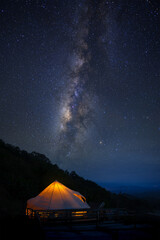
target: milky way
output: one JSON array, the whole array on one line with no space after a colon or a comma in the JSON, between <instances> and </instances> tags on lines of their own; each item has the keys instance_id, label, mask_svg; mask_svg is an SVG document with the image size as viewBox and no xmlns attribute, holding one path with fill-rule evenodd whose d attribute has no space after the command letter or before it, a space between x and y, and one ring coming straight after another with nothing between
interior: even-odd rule
<instances>
[{"instance_id":1,"label":"milky way","mask_svg":"<svg viewBox=\"0 0 160 240\"><path fill-rule=\"evenodd\" d=\"M88 80L88 76L90 69L90 65L91 55L89 50L87 41L89 30L88 24L89 20L88 7L85 3L81 5L81 9L77 18L77 32L75 38L74 46L73 51L70 58L70 70L68 76L68 80L66 88L64 89L63 96L59 108L60 114L57 120L59 123L57 135L58 141L56 145L58 153L58 157L63 159L67 157L72 156L77 149L80 148L80 144L82 144L85 142L85 138L88 133L89 129L93 123L93 117L94 113L93 106L95 96L92 95L87 87Z\"/></svg>"}]
</instances>

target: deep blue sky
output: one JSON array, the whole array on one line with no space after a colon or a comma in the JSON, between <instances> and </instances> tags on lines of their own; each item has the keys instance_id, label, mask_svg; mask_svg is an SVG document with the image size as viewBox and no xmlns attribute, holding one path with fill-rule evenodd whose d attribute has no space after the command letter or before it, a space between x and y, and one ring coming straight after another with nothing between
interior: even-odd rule
<instances>
[{"instance_id":1,"label":"deep blue sky","mask_svg":"<svg viewBox=\"0 0 160 240\"><path fill-rule=\"evenodd\" d=\"M0 2L0 123L0 138L6 142L15 145L30 152L35 151L42 153L49 157L52 162L57 164L64 169L74 170L84 177L100 182L113 182L139 184L159 184L160 180L160 36L160 2L153 0L118 0L114 1L57 0L27 1L19 0L12 1L6 0Z\"/></svg>"}]
</instances>

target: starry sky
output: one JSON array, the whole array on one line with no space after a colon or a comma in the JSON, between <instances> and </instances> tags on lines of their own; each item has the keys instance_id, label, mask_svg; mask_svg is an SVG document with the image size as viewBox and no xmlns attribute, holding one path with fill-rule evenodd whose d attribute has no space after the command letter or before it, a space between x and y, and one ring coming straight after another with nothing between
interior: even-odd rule
<instances>
[{"instance_id":1,"label":"starry sky","mask_svg":"<svg viewBox=\"0 0 160 240\"><path fill-rule=\"evenodd\" d=\"M136 184L149 184L154 185L160 183L160 27L160 2L156 0L28 0L1 0L0 6L0 138L6 142L17 146L30 152L35 151L45 154L53 162L63 169L74 170L83 177L99 182L114 182Z\"/></svg>"}]
</instances>

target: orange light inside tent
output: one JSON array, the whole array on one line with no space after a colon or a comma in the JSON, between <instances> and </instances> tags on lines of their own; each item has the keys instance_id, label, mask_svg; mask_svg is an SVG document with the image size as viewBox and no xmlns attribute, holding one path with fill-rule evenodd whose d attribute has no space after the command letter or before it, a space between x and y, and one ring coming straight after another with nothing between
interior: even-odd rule
<instances>
[{"instance_id":1,"label":"orange light inside tent","mask_svg":"<svg viewBox=\"0 0 160 240\"><path fill-rule=\"evenodd\" d=\"M68 195L69 195L67 191L67 189L65 189L65 187L61 184L57 182L55 182L54 184L54 192L53 190L52 194L56 195L60 192L58 191L63 191L63 194ZM50 192L50 189L47 188L44 190L43 191L40 195L42 195L48 197L48 193ZM50 187L51 189L53 186L52 184Z\"/></svg>"},{"instance_id":2,"label":"orange light inside tent","mask_svg":"<svg viewBox=\"0 0 160 240\"><path fill-rule=\"evenodd\" d=\"M63 195L64 193L67 197L67 194L69 198L69 194L63 185L58 182L55 182L54 190L54 194L56 194L56 192L61 191L63 191ZM75 196L79 198L82 202L85 202L86 201L85 197L83 197L80 195L74 193Z\"/></svg>"},{"instance_id":3,"label":"orange light inside tent","mask_svg":"<svg viewBox=\"0 0 160 240\"><path fill-rule=\"evenodd\" d=\"M83 203L84 201L85 203L86 199L80 195L76 194L74 194L75 196L79 198Z\"/></svg>"},{"instance_id":4,"label":"orange light inside tent","mask_svg":"<svg viewBox=\"0 0 160 240\"><path fill-rule=\"evenodd\" d=\"M83 216L88 212L86 211L78 211L71 213L75 216Z\"/></svg>"},{"instance_id":5,"label":"orange light inside tent","mask_svg":"<svg viewBox=\"0 0 160 240\"><path fill-rule=\"evenodd\" d=\"M39 195L34 198L28 200L27 203L28 208L29 208L40 211L41 210L56 210L68 209L72 209L89 208L88 203L87 205L85 197L77 192L70 189L65 186L57 181L55 181L52 183L42 191Z\"/></svg>"}]
</instances>

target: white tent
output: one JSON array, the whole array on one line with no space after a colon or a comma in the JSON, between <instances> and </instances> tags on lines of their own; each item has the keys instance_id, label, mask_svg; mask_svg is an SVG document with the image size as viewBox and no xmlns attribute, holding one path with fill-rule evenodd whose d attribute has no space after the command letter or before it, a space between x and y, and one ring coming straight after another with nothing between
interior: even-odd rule
<instances>
[{"instance_id":1,"label":"white tent","mask_svg":"<svg viewBox=\"0 0 160 240\"><path fill-rule=\"evenodd\" d=\"M57 181L55 181L52 183L42 191L39 195L34 198L29 199L27 202L27 208L30 208L34 210L51 210L70 209L81 209L90 208L86 201L85 197L83 196L78 192L72 190L68 188L59 182Z\"/></svg>"}]
</instances>

